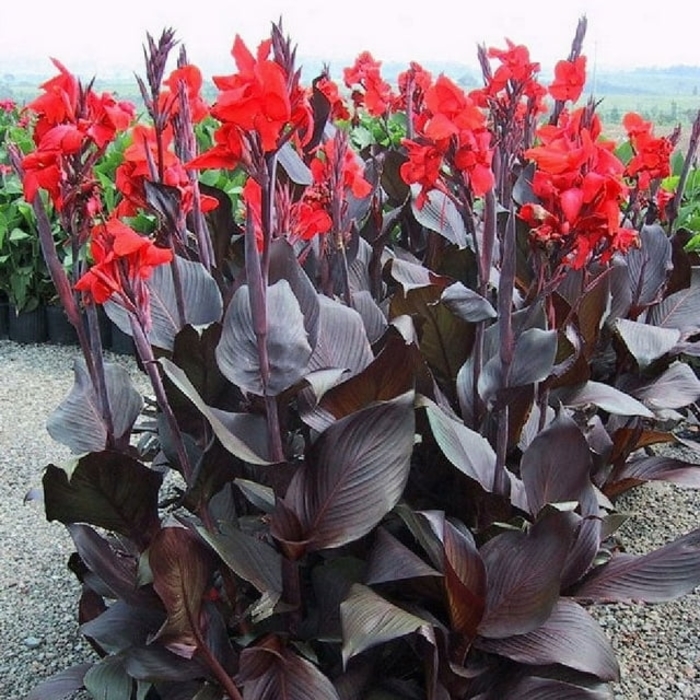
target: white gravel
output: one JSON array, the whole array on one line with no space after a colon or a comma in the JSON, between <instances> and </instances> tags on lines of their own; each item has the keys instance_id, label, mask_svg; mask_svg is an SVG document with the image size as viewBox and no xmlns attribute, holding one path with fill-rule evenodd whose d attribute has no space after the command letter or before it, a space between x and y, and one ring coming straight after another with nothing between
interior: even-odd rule
<instances>
[{"instance_id":1,"label":"white gravel","mask_svg":"<svg viewBox=\"0 0 700 700\"><path fill-rule=\"evenodd\" d=\"M94 653L78 634L76 605L80 587L65 565L72 548L68 534L60 523L46 523L41 503L23 503L27 491L40 486L43 468L49 463L62 460L69 451L51 440L45 429L46 418L72 386L72 361L77 349L52 346L20 346L6 340L0 342L0 531L0 700L21 700L38 681L74 663L94 660ZM622 666L623 682L615 687L615 699L671 700L700 697L700 591L675 603L653 606L601 606L592 610L612 640ZM700 491L685 490L665 484L648 485L622 497L617 508L634 514L634 518L620 533L628 551L644 553L700 525ZM116 355L115 359L129 369L143 387L147 386L131 358Z\"/></svg>"}]
</instances>

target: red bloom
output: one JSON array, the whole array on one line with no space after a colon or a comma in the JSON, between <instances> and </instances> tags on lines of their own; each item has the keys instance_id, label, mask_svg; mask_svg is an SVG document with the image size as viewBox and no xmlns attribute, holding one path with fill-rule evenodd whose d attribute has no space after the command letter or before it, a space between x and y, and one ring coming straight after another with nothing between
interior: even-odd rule
<instances>
[{"instance_id":1,"label":"red bloom","mask_svg":"<svg viewBox=\"0 0 700 700\"><path fill-rule=\"evenodd\" d=\"M648 189L652 180L667 177L670 173L670 160L673 150L673 144L670 139L663 137L657 138L653 136L653 128L651 122L644 121L637 113L627 113L622 120L635 153L633 157L627 165L625 172L625 176L637 179L639 188L643 190Z\"/></svg>"},{"instance_id":2,"label":"red bloom","mask_svg":"<svg viewBox=\"0 0 700 700\"><path fill-rule=\"evenodd\" d=\"M221 92L211 112L216 119L235 126L244 131L254 131L259 135L263 151L267 152L274 151L278 146L278 141L291 120L292 110L287 85L287 77L281 66L268 58L271 46L271 39L260 43L256 58L252 55L238 34L235 39L232 51L239 72L229 76L214 77L214 82Z\"/></svg>"},{"instance_id":3,"label":"red bloom","mask_svg":"<svg viewBox=\"0 0 700 700\"><path fill-rule=\"evenodd\" d=\"M114 139L116 134L126 130L135 116L136 110L132 103L125 101L117 102L111 94L103 93L100 97L90 90L87 95L86 101L90 117L86 131L99 148L103 148Z\"/></svg>"},{"instance_id":4,"label":"red bloom","mask_svg":"<svg viewBox=\"0 0 700 700\"><path fill-rule=\"evenodd\" d=\"M343 187L350 190L356 198L361 199L368 196L372 190L371 185L365 180L361 166L354 152L349 148L345 150L341 170L341 179ZM314 181L318 184L327 184L331 178L331 170L334 166L336 158L336 150L335 141L330 139L317 149L316 156L312 161L310 166Z\"/></svg>"},{"instance_id":5,"label":"red bloom","mask_svg":"<svg viewBox=\"0 0 700 700\"><path fill-rule=\"evenodd\" d=\"M58 75L45 82L40 86L44 93L28 104L27 109L37 114L39 118L35 127L34 141L38 143L48 129L58 124L76 121L76 109L79 96L79 82L57 59L50 59L59 71Z\"/></svg>"},{"instance_id":6,"label":"red bloom","mask_svg":"<svg viewBox=\"0 0 700 700\"><path fill-rule=\"evenodd\" d=\"M555 80L549 85L549 93L556 100L565 101L570 100L574 102L579 99L584 87L586 79L586 56L579 56L573 61L563 60L558 62L555 66Z\"/></svg>"},{"instance_id":7,"label":"red bloom","mask_svg":"<svg viewBox=\"0 0 700 700\"><path fill-rule=\"evenodd\" d=\"M58 210L62 207L61 188L62 173L60 163L60 155L58 151L36 151L27 155L23 158L22 165L24 172L23 185L24 197L28 202L32 202L39 189L45 189Z\"/></svg>"},{"instance_id":8,"label":"red bloom","mask_svg":"<svg viewBox=\"0 0 700 700\"><path fill-rule=\"evenodd\" d=\"M419 208L423 206L428 192L436 187L443 161L444 153L433 144L420 144L405 138L402 143L408 152L408 160L400 166L400 175L406 184L421 184L421 192L416 203Z\"/></svg>"},{"instance_id":9,"label":"red bloom","mask_svg":"<svg viewBox=\"0 0 700 700\"><path fill-rule=\"evenodd\" d=\"M94 264L80 279L75 285L76 289L90 294L93 301L102 304L116 294L115 301L131 311L140 311L147 320L149 318L148 291L143 282L149 278L154 267L171 261L173 257L172 250L157 247L151 240L139 234L118 219L113 218L92 228L90 249Z\"/></svg>"},{"instance_id":10,"label":"red bloom","mask_svg":"<svg viewBox=\"0 0 700 700\"><path fill-rule=\"evenodd\" d=\"M499 60L500 64L492 76L486 88L489 94L494 95L504 90L508 83L523 85L533 80L533 76L541 69L539 63L530 61L529 50L523 45L517 45L506 37L507 49L489 48L487 54L488 58L495 58Z\"/></svg>"},{"instance_id":11,"label":"red bloom","mask_svg":"<svg viewBox=\"0 0 700 700\"><path fill-rule=\"evenodd\" d=\"M168 89L161 92L160 97L161 108L168 107L171 116L179 113L180 107L179 97L180 83L184 83L186 96L189 107L190 116L193 123L200 123L209 113L209 109L200 95L203 82L201 72L197 66L189 64L174 70L164 82Z\"/></svg>"},{"instance_id":12,"label":"red bloom","mask_svg":"<svg viewBox=\"0 0 700 700\"><path fill-rule=\"evenodd\" d=\"M613 154L614 143L599 141L600 123L596 116L582 109L570 115L564 111L558 125L546 125L537 132L543 144L525 152L525 156L537 164L531 187L541 203L524 205L518 215L531 226L531 240L537 245L545 247L551 253L551 247L555 245L559 263L580 269L593 256L603 262L607 261L615 251L626 251L635 241L635 232L620 228L620 205L627 191L623 178L623 165Z\"/></svg>"},{"instance_id":13,"label":"red bloom","mask_svg":"<svg viewBox=\"0 0 700 700\"><path fill-rule=\"evenodd\" d=\"M324 75L315 82L315 87L326 99L330 105L330 118L333 120L340 120L345 121L350 119L350 113L346 105L339 92L337 84L332 80L328 76Z\"/></svg>"},{"instance_id":14,"label":"red bloom","mask_svg":"<svg viewBox=\"0 0 700 700\"><path fill-rule=\"evenodd\" d=\"M365 51L360 54L352 67L344 69L344 80L347 87L359 86L363 92L353 90L353 99L356 106L364 105L371 116L384 116L389 110L395 99L390 86L381 76L381 62L375 60L369 52Z\"/></svg>"}]
</instances>

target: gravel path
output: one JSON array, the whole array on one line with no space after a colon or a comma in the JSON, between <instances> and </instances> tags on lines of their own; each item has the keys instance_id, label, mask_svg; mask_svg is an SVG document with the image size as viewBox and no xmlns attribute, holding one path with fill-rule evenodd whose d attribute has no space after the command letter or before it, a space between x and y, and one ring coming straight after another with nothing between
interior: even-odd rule
<instances>
[{"instance_id":1,"label":"gravel path","mask_svg":"<svg viewBox=\"0 0 700 700\"><path fill-rule=\"evenodd\" d=\"M46 418L72 386L72 361L77 349L51 346L19 346L9 341L0 341L0 540L0 700L21 700L39 680L73 664L94 659L94 654L78 633L76 615L78 584L65 565L73 546L62 524L46 522L39 502L22 503L28 489L40 486L42 470L48 463L59 461L68 455L67 449L53 442L44 429ZM601 606L592 610L612 640L622 665L623 681L615 689L615 700L672 700L688 698L700 699L700 590L675 603L653 606ZM644 553L700 525L700 491L683 490L663 483L640 488L619 500L618 508L635 516L620 533L629 552ZM116 360L129 369L143 387L147 386L131 358L116 356Z\"/></svg>"}]
</instances>

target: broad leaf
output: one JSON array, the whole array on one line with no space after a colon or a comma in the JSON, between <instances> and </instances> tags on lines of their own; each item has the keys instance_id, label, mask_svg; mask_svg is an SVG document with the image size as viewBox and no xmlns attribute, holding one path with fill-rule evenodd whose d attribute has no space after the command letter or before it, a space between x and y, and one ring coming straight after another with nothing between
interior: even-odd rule
<instances>
[{"instance_id":1,"label":"broad leaf","mask_svg":"<svg viewBox=\"0 0 700 700\"><path fill-rule=\"evenodd\" d=\"M535 437L522 456L520 470L531 513L535 516L546 504L573 501L580 503L583 515L597 514L597 504L590 477L592 462L588 443L573 419L561 414L544 430Z\"/></svg>"},{"instance_id":2,"label":"broad leaf","mask_svg":"<svg viewBox=\"0 0 700 700\"><path fill-rule=\"evenodd\" d=\"M72 666L54 675L43 681L38 685L26 696L25 700L63 700L76 691L84 687L82 682L87 671L89 671L93 664L86 663Z\"/></svg>"},{"instance_id":3,"label":"broad leaf","mask_svg":"<svg viewBox=\"0 0 700 700\"><path fill-rule=\"evenodd\" d=\"M424 512L422 516L427 519L436 535L442 542L444 549L443 567L444 571L444 584L451 624L451 628L470 639L474 638L484 613L486 600L487 578L485 566L471 534L460 531L446 519L442 513L430 513Z\"/></svg>"},{"instance_id":4,"label":"broad leaf","mask_svg":"<svg viewBox=\"0 0 700 700\"><path fill-rule=\"evenodd\" d=\"M231 526L226 528L219 533L212 533L201 527L197 530L203 538L214 550L218 554L228 567L244 580L250 583L261 593L275 594L278 598L282 591L282 559L280 554L268 544Z\"/></svg>"},{"instance_id":5,"label":"broad leaf","mask_svg":"<svg viewBox=\"0 0 700 700\"><path fill-rule=\"evenodd\" d=\"M277 156L279 164L294 183L306 186L312 184L313 180L312 174L310 170L290 143L286 142L277 152Z\"/></svg>"},{"instance_id":6,"label":"broad leaf","mask_svg":"<svg viewBox=\"0 0 700 700\"><path fill-rule=\"evenodd\" d=\"M313 664L282 644L277 637L270 635L253 646L249 646L241 652L239 673L236 680L243 685L243 700L323 700L340 700L330 680Z\"/></svg>"},{"instance_id":7,"label":"broad leaf","mask_svg":"<svg viewBox=\"0 0 700 700\"><path fill-rule=\"evenodd\" d=\"M559 664L593 675L604 681L614 681L619 679L619 667L613 650L603 630L593 618L578 604L570 600L560 599L556 604L549 618L540 626L527 634L514 636L502 639L478 639L475 645L482 650L500 655L521 663L536 666Z\"/></svg>"},{"instance_id":8,"label":"broad leaf","mask_svg":"<svg viewBox=\"0 0 700 700\"><path fill-rule=\"evenodd\" d=\"M108 429L103 417L99 399L89 375L84 358L75 358L74 367L75 383L69 394L50 415L46 425L49 435L55 440L69 447L74 454L103 451L108 445ZM132 427L139 415L143 404L142 398L136 390L126 369L114 363L104 362L105 382L112 419L114 438L127 440Z\"/></svg>"},{"instance_id":9,"label":"broad leaf","mask_svg":"<svg viewBox=\"0 0 700 700\"><path fill-rule=\"evenodd\" d=\"M57 520L65 524L84 522L116 532L139 542L158 524L158 495L163 476L127 455L109 451L91 453L63 467L48 465L42 481L44 490L46 516L49 521Z\"/></svg>"},{"instance_id":10,"label":"broad leaf","mask_svg":"<svg viewBox=\"0 0 700 700\"><path fill-rule=\"evenodd\" d=\"M323 295L320 299L318 337L316 345L305 372L323 369L335 368L347 370L353 375L365 368L371 361L373 357L362 318L358 312ZM290 323L287 319L283 323Z\"/></svg>"},{"instance_id":11,"label":"broad leaf","mask_svg":"<svg viewBox=\"0 0 700 700\"><path fill-rule=\"evenodd\" d=\"M662 328L621 318L615 321L615 329L630 353L636 361L640 369L646 369L650 364L675 348L681 336L680 330L670 328Z\"/></svg>"},{"instance_id":12,"label":"broad leaf","mask_svg":"<svg viewBox=\"0 0 700 700\"><path fill-rule=\"evenodd\" d=\"M312 351L304 325L304 319L297 299L287 280L280 280L266 289L267 321L265 343L267 350L268 378L264 378L254 320L252 314L248 285L243 285L236 291L224 317L222 336L216 351L216 356L219 367L226 378L247 393L275 396L301 379Z\"/></svg>"},{"instance_id":13,"label":"broad leaf","mask_svg":"<svg viewBox=\"0 0 700 700\"><path fill-rule=\"evenodd\" d=\"M506 688L499 688L495 693L487 693L477 696L472 700L613 700L612 692L607 684L598 684L584 683L582 678L582 685L553 678L547 678L535 676L527 676L509 684Z\"/></svg>"},{"instance_id":14,"label":"broad leaf","mask_svg":"<svg viewBox=\"0 0 700 700\"><path fill-rule=\"evenodd\" d=\"M122 600L118 600L111 605L99 616L80 626L80 630L82 634L98 643L100 647L110 654L116 654L132 646L138 646L145 645L157 632L164 622L165 614L158 608L137 607L129 604Z\"/></svg>"},{"instance_id":15,"label":"broad leaf","mask_svg":"<svg viewBox=\"0 0 700 700\"><path fill-rule=\"evenodd\" d=\"M561 575L573 534L574 521L569 513L550 513L534 524L528 534L516 531L506 532L491 539L479 550L486 567L488 581L486 611L479 627L479 635L490 638L502 638L530 632L544 623L550 615L559 596Z\"/></svg>"},{"instance_id":16,"label":"broad leaf","mask_svg":"<svg viewBox=\"0 0 700 700\"><path fill-rule=\"evenodd\" d=\"M305 535L313 549L337 547L360 538L372 530L396 504L403 492L408 476L414 437L413 394L408 393L389 401L376 404L337 421L320 436L309 452L304 466L298 470L293 478L285 499L300 520Z\"/></svg>"},{"instance_id":17,"label":"broad leaf","mask_svg":"<svg viewBox=\"0 0 700 700\"><path fill-rule=\"evenodd\" d=\"M161 645L155 644L130 648L122 652L127 672L135 679L160 683L167 681L183 682L207 676L207 669L195 659L188 659L169 651Z\"/></svg>"},{"instance_id":18,"label":"broad leaf","mask_svg":"<svg viewBox=\"0 0 700 700\"><path fill-rule=\"evenodd\" d=\"M118 598L134 604L138 604L140 594L137 588L137 572L135 559L125 556L123 552L117 553L104 536L87 525L73 524L67 526L81 561L99 580L106 588L106 597ZM88 585L93 586L94 581L90 581Z\"/></svg>"},{"instance_id":19,"label":"broad leaf","mask_svg":"<svg viewBox=\"0 0 700 700\"><path fill-rule=\"evenodd\" d=\"M172 350L176 334L186 325L205 326L221 319L223 304L221 294L215 280L200 263L176 257L170 265L160 265L155 268L146 283L149 292L152 327L147 335L152 345L167 350ZM131 336L131 325L128 313L113 301L109 301L104 304L105 310L110 319L124 332ZM182 290L184 318L180 318L177 302L176 287L173 277L172 265L176 265Z\"/></svg>"},{"instance_id":20,"label":"broad leaf","mask_svg":"<svg viewBox=\"0 0 700 700\"><path fill-rule=\"evenodd\" d=\"M700 331L700 319L697 312L700 307L700 272L696 269L693 274L690 288L683 289L667 297L649 310L648 323L667 329L677 329L685 335L695 334Z\"/></svg>"},{"instance_id":21,"label":"broad leaf","mask_svg":"<svg viewBox=\"0 0 700 700\"><path fill-rule=\"evenodd\" d=\"M445 456L457 469L470 478L474 479L487 491L492 492L494 484L494 476L496 465L496 455L488 441L478 433L450 417L435 403L424 397L420 397L417 403L419 407L425 407L431 429L436 442Z\"/></svg>"},{"instance_id":22,"label":"broad leaf","mask_svg":"<svg viewBox=\"0 0 700 700\"><path fill-rule=\"evenodd\" d=\"M85 674L84 681L85 688L93 697L102 700L131 700L132 694L133 679L129 676L125 668L123 659L117 656L108 656L99 661Z\"/></svg>"},{"instance_id":23,"label":"broad leaf","mask_svg":"<svg viewBox=\"0 0 700 700\"><path fill-rule=\"evenodd\" d=\"M589 381L575 388L556 390L552 392L552 397L559 401L565 406L581 408L591 404L603 410L616 415L637 416L650 418L654 415L644 404L623 391L599 382Z\"/></svg>"},{"instance_id":24,"label":"broad leaf","mask_svg":"<svg viewBox=\"0 0 700 700\"><path fill-rule=\"evenodd\" d=\"M468 322L477 322L497 317L497 313L491 304L482 296L459 282L456 282L445 289L442 294L440 300L444 304L461 319Z\"/></svg>"},{"instance_id":25,"label":"broad leaf","mask_svg":"<svg viewBox=\"0 0 700 700\"><path fill-rule=\"evenodd\" d=\"M193 533L184 527L165 527L156 535L149 549L149 565L153 575L153 587L163 602L167 613L167 619L157 636L196 648L202 637L200 614L203 596L214 568L212 557Z\"/></svg>"},{"instance_id":26,"label":"broad leaf","mask_svg":"<svg viewBox=\"0 0 700 700\"><path fill-rule=\"evenodd\" d=\"M648 554L639 556L624 553L615 555L609 562L593 570L580 586L575 591L575 597L582 600L591 600L597 602L627 602L644 601L650 603L659 603L673 600L692 591L696 586L700 585L700 529L697 529Z\"/></svg>"},{"instance_id":27,"label":"broad leaf","mask_svg":"<svg viewBox=\"0 0 700 700\"><path fill-rule=\"evenodd\" d=\"M641 247L630 249L625 257L632 294L632 303L635 307L644 308L650 305L659 299L665 285L668 274L672 267L672 248L667 236L662 227L658 225L644 225L640 233Z\"/></svg>"},{"instance_id":28,"label":"broad leaf","mask_svg":"<svg viewBox=\"0 0 700 700\"><path fill-rule=\"evenodd\" d=\"M354 584L347 599L340 606L343 635L342 657L344 665L354 656L370 648L413 633L418 632L431 638L433 632L428 622L392 604L367 587L359 584Z\"/></svg>"},{"instance_id":29,"label":"broad leaf","mask_svg":"<svg viewBox=\"0 0 700 700\"><path fill-rule=\"evenodd\" d=\"M367 561L364 582L369 585L387 582L404 580L428 576L435 577L442 577L441 573L429 565L422 559L388 532L385 528L381 527L377 531L375 542Z\"/></svg>"},{"instance_id":30,"label":"broad leaf","mask_svg":"<svg viewBox=\"0 0 700 700\"><path fill-rule=\"evenodd\" d=\"M255 450L260 449L260 440L256 440L252 447L248 442L250 435L251 421L255 421L255 417L242 414L233 414L219 411L206 405L182 369L166 358L161 358L159 362L168 378L178 390L192 402L210 424L214 433L226 450L245 461L255 464L271 464L268 454L260 454ZM258 429L263 427L256 425Z\"/></svg>"},{"instance_id":31,"label":"broad leaf","mask_svg":"<svg viewBox=\"0 0 700 700\"><path fill-rule=\"evenodd\" d=\"M414 184L411 188L411 209L417 221L423 226L439 234L460 248L465 248L468 244L468 236L464 221L453 201L444 193L438 190L434 189L429 192L427 201L419 208L416 203L416 198L421 188Z\"/></svg>"},{"instance_id":32,"label":"broad leaf","mask_svg":"<svg viewBox=\"0 0 700 700\"><path fill-rule=\"evenodd\" d=\"M675 362L661 375L653 380L633 390L633 395L646 406L653 410L674 409L683 408L697 401L700 397L700 380L688 364L680 362Z\"/></svg>"},{"instance_id":33,"label":"broad leaf","mask_svg":"<svg viewBox=\"0 0 700 700\"><path fill-rule=\"evenodd\" d=\"M682 486L694 488L700 488L700 464L695 464L665 456L659 455L633 459L627 462L621 470L614 472L614 482L629 480L640 482L649 481L665 481Z\"/></svg>"}]
</instances>

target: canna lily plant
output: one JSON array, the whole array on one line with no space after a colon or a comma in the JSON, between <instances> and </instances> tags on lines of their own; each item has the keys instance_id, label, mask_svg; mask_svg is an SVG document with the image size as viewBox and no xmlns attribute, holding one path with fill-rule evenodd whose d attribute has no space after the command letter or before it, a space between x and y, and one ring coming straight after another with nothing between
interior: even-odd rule
<instances>
[{"instance_id":1,"label":"canna lily plant","mask_svg":"<svg viewBox=\"0 0 700 700\"><path fill-rule=\"evenodd\" d=\"M544 86L526 47L478 48L485 86L470 93L413 62L394 87L381 77L381 64L366 52L344 73L345 89L325 73L304 87L292 44L278 23L254 53L236 36L233 74L214 78L219 94L211 107L200 98L201 74L181 50L175 71L165 74L175 35L147 38L145 80L139 80L146 114L82 85L64 66L27 108L35 116L34 151L13 158L37 217L43 253L81 344L73 389L49 418L48 432L75 454L68 464L49 464L42 479L46 518L66 524L77 550L68 563L82 584L78 619L98 658L41 682L28 700L50 700L84 687L96 698L276 700L608 698L620 672L611 645L586 608L593 603L672 600L700 585L700 529L639 557L625 553L614 534L622 519L614 506L618 494L652 479L700 487L699 467L655 451L655 446L684 442L672 429L700 396L700 382L685 359L698 355L700 289L694 257L684 250L677 210L700 134L696 118L683 171L673 192L664 189L677 134L661 138L636 114L624 118L629 140L621 147L604 139L594 100L576 107L585 85L584 19L580 20L568 59L556 64L553 83ZM124 370L106 360L99 343L97 305L132 338L154 392L147 408ZM114 138L128 139L115 174L118 197L103 197L99 168ZM62 223L74 249L72 272L60 265L50 232L52 215ZM223 173L239 182L234 195L203 181Z\"/></svg>"}]
</instances>

